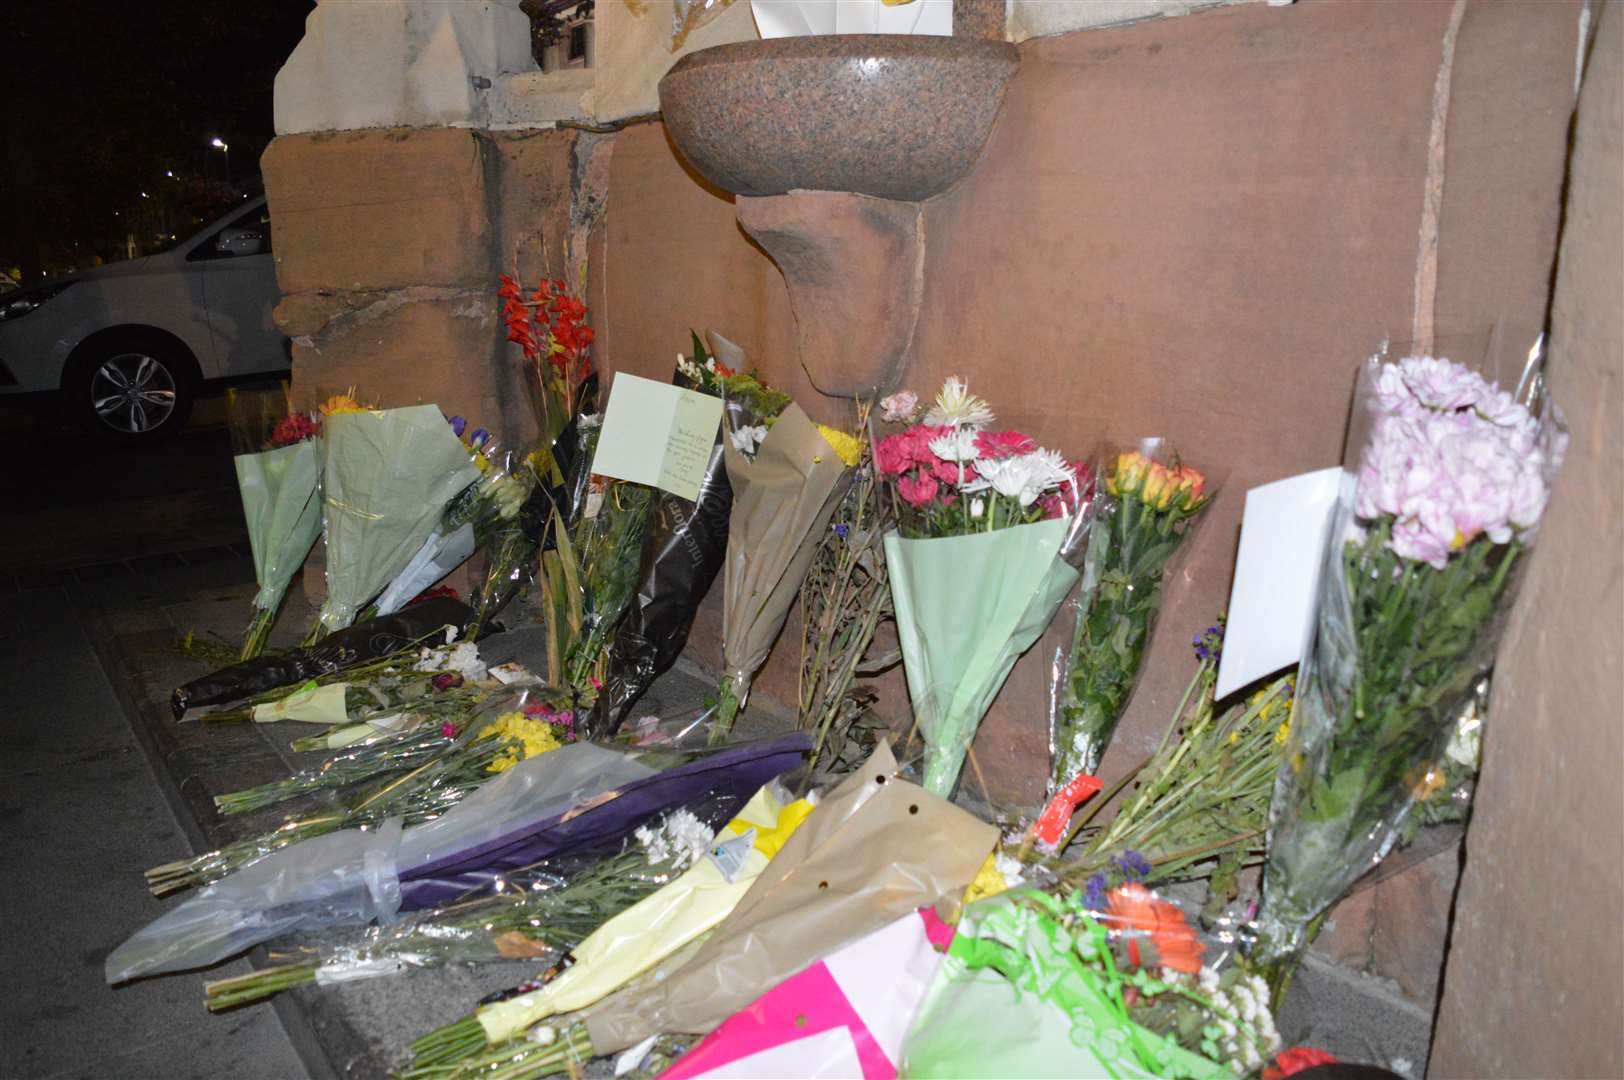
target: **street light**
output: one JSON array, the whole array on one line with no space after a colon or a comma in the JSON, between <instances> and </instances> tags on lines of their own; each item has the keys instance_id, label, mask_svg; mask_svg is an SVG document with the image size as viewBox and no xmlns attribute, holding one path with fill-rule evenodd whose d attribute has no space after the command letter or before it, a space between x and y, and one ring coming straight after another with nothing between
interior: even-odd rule
<instances>
[{"instance_id":1,"label":"street light","mask_svg":"<svg viewBox=\"0 0 1624 1080\"><path fill-rule=\"evenodd\" d=\"M225 155L226 180L229 184L230 176L229 151L229 145L216 136L210 140L209 146L215 149L222 151Z\"/></svg>"}]
</instances>

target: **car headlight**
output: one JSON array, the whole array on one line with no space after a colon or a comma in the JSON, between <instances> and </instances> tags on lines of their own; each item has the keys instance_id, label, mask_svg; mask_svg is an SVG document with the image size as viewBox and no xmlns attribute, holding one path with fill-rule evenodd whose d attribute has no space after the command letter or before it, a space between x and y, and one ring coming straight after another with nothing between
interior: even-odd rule
<instances>
[{"instance_id":1,"label":"car headlight","mask_svg":"<svg viewBox=\"0 0 1624 1080\"><path fill-rule=\"evenodd\" d=\"M67 289L72 283L63 282L57 284L44 286L17 293L8 297L0 295L0 322L18 318L33 311L50 299Z\"/></svg>"}]
</instances>

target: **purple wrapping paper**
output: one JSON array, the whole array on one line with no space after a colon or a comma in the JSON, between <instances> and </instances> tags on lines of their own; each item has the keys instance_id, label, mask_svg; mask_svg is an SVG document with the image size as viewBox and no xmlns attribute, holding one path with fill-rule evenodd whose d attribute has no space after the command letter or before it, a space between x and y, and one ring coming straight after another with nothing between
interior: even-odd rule
<instances>
[{"instance_id":1,"label":"purple wrapping paper","mask_svg":"<svg viewBox=\"0 0 1624 1080\"><path fill-rule=\"evenodd\" d=\"M728 820L762 785L799 765L812 744L809 734L799 732L728 747L609 792L588 807L573 807L515 829L491 841L433 861L402 874L400 884L403 911L443 905L488 890L495 881L517 869L564 852L583 852L615 844L656 815L715 796L731 802L721 820Z\"/></svg>"}]
</instances>

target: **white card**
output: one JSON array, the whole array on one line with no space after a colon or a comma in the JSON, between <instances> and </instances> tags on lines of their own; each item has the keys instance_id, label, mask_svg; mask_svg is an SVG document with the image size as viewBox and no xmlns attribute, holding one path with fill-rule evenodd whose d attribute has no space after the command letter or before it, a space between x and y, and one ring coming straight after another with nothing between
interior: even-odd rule
<instances>
[{"instance_id":1,"label":"white card","mask_svg":"<svg viewBox=\"0 0 1624 1080\"><path fill-rule=\"evenodd\" d=\"M688 500L696 500L706 471L722 416L721 398L621 372L615 376L592 466L592 473L656 487Z\"/></svg>"},{"instance_id":2,"label":"white card","mask_svg":"<svg viewBox=\"0 0 1624 1080\"><path fill-rule=\"evenodd\" d=\"M1332 467L1252 488L1247 493L1215 695L1220 699L1237 689L1302 660L1312 635L1317 591L1330 521L1343 483L1344 469Z\"/></svg>"}]
</instances>

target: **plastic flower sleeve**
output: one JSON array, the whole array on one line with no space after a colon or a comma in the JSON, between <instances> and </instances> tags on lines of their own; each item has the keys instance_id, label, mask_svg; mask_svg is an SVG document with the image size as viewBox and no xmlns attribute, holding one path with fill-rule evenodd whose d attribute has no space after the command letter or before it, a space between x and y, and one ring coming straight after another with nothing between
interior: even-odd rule
<instances>
[{"instance_id":1,"label":"plastic flower sleeve","mask_svg":"<svg viewBox=\"0 0 1624 1080\"><path fill-rule=\"evenodd\" d=\"M259 589L254 598L255 615L244 638L242 660L258 656L293 575L302 564L321 531L321 496L322 448L316 423L307 415L288 411L285 392L275 394L246 394L239 391L228 392L227 411L234 444L234 463Z\"/></svg>"},{"instance_id":2,"label":"plastic flower sleeve","mask_svg":"<svg viewBox=\"0 0 1624 1080\"><path fill-rule=\"evenodd\" d=\"M966 907L954 938L906 1038L901 1075L913 1077L1096 1076L1214 1080L1251 1074L1279 1047L1261 983L1228 965L1223 975L1202 963L1202 944L1175 907L1138 886L1119 890L1101 910L1074 893L1063 900L1031 889L1005 893Z\"/></svg>"},{"instance_id":3,"label":"plastic flower sleeve","mask_svg":"<svg viewBox=\"0 0 1624 1080\"><path fill-rule=\"evenodd\" d=\"M1566 439L1554 407L1533 414L1492 383L1449 361L1415 357L1396 364L1369 361L1361 375L1345 467L1355 475L1334 515L1319 589L1317 625L1306 659L1272 803L1268 861L1252 958L1284 983L1310 940L1309 924L1387 853L1449 743L1459 717L1491 665Z\"/></svg>"},{"instance_id":4,"label":"plastic flower sleeve","mask_svg":"<svg viewBox=\"0 0 1624 1080\"><path fill-rule=\"evenodd\" d=\"M328 595L321 612L321 624L328 632L348 626L358 611L403 570L434 529L445 503L480 477L478 470L436 406L422 405L381 411L346 412L328 416L325 429L324 522Z\"/></svg>"},{"instance_id":5,"label":"plastic flower sleeve","mask_svg":"<svg viewBox=\"0 0 1624 1080\"><path fill-rule=\"evenodd\" d=\"M1051 664L1049 719L1051 767L1049 785L1051 795L1080 773L1095 774L1116 726L1130 702L1159 612L1163 582L1181 551L1187 548L1217 485L1210 476L1181 465L1168 441L1146 438L1131 452L1098 455L1092 522L1079 592L1067 605L1072 627L1069 644L1058 649Z\"/></svg>"},{"instance_id":6,"label":"plastic flower sleeve","mask_svg":"<svg viewBox=\"0 0 1624 1080\"><path fill-rule=\"evenodd\" d=\"M898 634L910 696L926 748L924 787L945 797L954 791L966 752L984 716L1020 655L1037 642L1079 574L1061 555L1073 522L1059 518L982 533L914 539L888 533L885 543Z\"/></svg>"}]
</instances>

